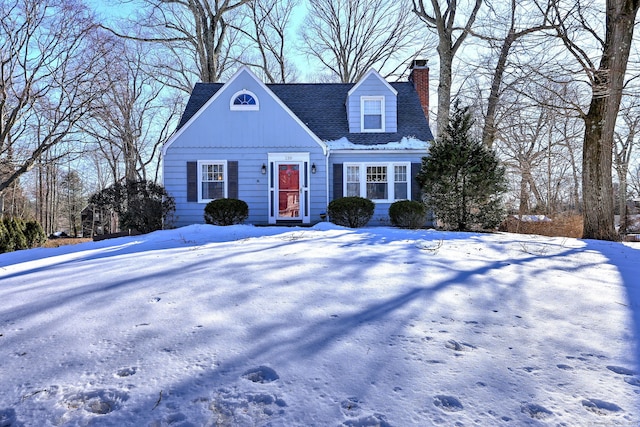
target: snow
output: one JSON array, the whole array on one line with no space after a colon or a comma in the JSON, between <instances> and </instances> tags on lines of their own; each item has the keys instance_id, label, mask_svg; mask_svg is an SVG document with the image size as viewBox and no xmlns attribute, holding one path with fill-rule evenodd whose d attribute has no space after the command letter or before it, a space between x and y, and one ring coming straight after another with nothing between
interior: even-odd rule
<instances>
[{"instance_id":1,"label":"snow","mask_svg":"<svg viewBox=\"0 0 640 427\"><path fill-rule=\"evenodd\" d=\"M514 218L523 222L551 222L552 220L548 217L545 215L513 215L513 219Z\"/></svg>"},{"instance_id":2,"label":"snow","mask_svg":"<svg viewBox=\"0 0 640 427\"><path fill-rule=\"evenodd\" d=\"M356 144L351 142L345 137L332 141L325 141L330 150L366 150L370 151L385 150L428 150L429 143L412 137L403 137L400 141L381 144L370 145Z\"/></svg>"},{"instance_id":3,"label":"snow","mask_svg":"<svg viewBox=\"0 0 640 427\"><path fill-rule=\"evenodd\" d=\"M545 426L640 425L640 243L621 243L510 234L481 234L383 228L347 229L324 223L308 228L195 225L179 229L50 249L37 249L0 255L0 426L431 426Z\"/></svg>"}]
</instances>

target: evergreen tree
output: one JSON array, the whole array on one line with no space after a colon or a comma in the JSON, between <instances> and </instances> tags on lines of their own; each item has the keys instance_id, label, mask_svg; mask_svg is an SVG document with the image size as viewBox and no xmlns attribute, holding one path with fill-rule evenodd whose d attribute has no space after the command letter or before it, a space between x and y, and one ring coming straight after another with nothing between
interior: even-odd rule
<instances>
[{"instance_id":1,"label":"evergreen tree","mask_svg":"<svg viewBox=\"0 0 640 427\"><path fill-rule=\"evenodd\" d=\"M425 205L434 213L436 218L448 229L457 230L468 230L479 227L486 229L495 228L501 221L504 215L501 195L506 191L505 170L494 152L470 136L470 129L473 123L468 108L462 108L456 103L446 131L430 148L430 155L422 159L422 167L416 179L422 188Z\"/></svg>"}]
</instances>

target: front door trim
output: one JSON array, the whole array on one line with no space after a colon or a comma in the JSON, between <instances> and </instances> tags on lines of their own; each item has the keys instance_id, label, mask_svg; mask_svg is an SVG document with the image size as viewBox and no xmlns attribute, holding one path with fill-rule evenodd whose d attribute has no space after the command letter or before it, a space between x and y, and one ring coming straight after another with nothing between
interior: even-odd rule
<instances>
[{"instance_id":1,"label":"front door trim","mask_svg":"<svg viewBox=\"0 0 640 427\"><path fill-rule=\"evenodd\" d=\"M297 223L310 224L310 156L308 152L297 153L268 153L268 202L269 224L275 224L281 222ZM299 211L297 217L284 217L280 216L279 205L280 196L279 187L279 167L282 165L297 165L299 169L300 186L299 191Z\"/></svg>"}]
</instances>

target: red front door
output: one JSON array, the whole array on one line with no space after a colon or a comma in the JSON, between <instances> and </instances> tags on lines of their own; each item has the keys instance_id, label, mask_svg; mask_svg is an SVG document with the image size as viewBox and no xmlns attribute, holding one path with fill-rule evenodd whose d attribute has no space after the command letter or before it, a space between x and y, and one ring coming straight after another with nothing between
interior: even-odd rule
<instances>
[{"instance_id":1,"label":"red front door","mask_svg":"<svg viewBox=\"0 0 640 427\"><path fill-rule=\"evenodd\" d=\"M278 218L296 219L300 218L300 165L296 163L294 164L278 164Z\"/></svg>"}]
</instances>

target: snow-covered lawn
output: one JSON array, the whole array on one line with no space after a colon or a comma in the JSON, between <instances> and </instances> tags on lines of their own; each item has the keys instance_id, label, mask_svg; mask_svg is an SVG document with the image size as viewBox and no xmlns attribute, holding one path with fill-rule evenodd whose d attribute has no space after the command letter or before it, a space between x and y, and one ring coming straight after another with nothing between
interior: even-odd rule
<instances>
[{"instance_id":1,"label":"snow-covered lawn","mask_svg":"<svg viewBox=\"0 0 640 427\"><path fill-rule=\"evenodd\" d=\"M635 426L640 425L640 243L619 243L508 234L445 233L431 230L409 231L389 228L345 229L324 223L311 228L193 226L145 235L50 249L38 249L0 255L0 426L95 425L126 426L429 426L612 425Z\"/></svg>"}]
</instances>

